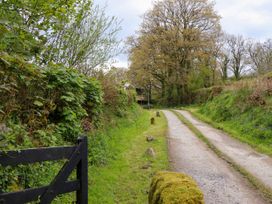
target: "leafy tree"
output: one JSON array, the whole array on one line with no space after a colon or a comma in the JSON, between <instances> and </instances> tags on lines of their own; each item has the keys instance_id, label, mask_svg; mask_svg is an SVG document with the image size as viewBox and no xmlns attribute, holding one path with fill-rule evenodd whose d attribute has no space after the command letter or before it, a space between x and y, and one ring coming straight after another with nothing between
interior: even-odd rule
<instances>
[{"instance_id":1,"label":"leafy tree","mask_svg":"<svg viewBox=\"0 0 272 204\"><path fill-rule=\"evenodd\" d=\"M100 8L94 4L91 0L61 0L53 1L27 0L23 1L11 0L1 0L0 17L0 50L12 54L18 54L45 66L51 62L67 66L76 68L85 74L90 74L91 70L103 65L121 51L117 38L117 34L120 29L120 23L117 18L107 16L104 8Z\"/></svg>"},{"instance_id":2,"label":"leafy tree","mask_svg":"<svg viewBox=\"0 0 272 204\"><path fill-rule=\"evenodd\" d=\"M117 38L117 34L121 28L120 27L120 23L116 17L108 17L105 12L105 9L92 4L88 9L83 11L80 19L76 19L65 25L62 30L57 32L48 43L49 48L45 53L45 60L63 64L69 67L74 67L86 75L90 75L92 70L103 65L120 52L119 40Z\"/></svg>"},{"instance_id":3,"label":"leafy tree","mask_svg":"<svg viewBox=\"0 0 272 204\"><path fill-rule=\"evenodd\" d=\"M155 81L160 83L157 87L161 92L161 97L165 99L168 104L179 103L187 103L189 92L189 76L190 72L201 73L197 71L200 67L210 67L211 76L208 77L214 79L213 73L215 73L216 67L215 45L216 39L220 30L219 17L214 10L214 4L206 0L165 0L154 3L153 9L145 14L143 23L141 27L140 34L130 48L130 55L131 65L130 69L143 75L141 72L151 74Z\"/></svg>"},{"instance_id":4,"label":"leafy tree","mask_svg":"<svg viewBox=\"0 0 272 204\"><path fill-rule=\"evenodd\" d=\"M14 0L1 0L0 15L0 23L1 37L0 46L1 50L10 53L15 53L30 57L39 54L43 48L44 44L56 33L63 29L64 25L68 23L73 19L78 20L82 19L82 11L81 7L87 8L91 1L77 0L58 0L54 1L26 0L22 1Z\"/></svg>"}]
</instances>

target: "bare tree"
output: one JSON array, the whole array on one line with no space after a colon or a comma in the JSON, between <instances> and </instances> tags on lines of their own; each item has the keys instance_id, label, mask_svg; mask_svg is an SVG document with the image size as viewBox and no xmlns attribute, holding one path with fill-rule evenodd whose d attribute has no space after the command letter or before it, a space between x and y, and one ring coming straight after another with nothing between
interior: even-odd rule
<instances>
[{"instance_id":1,"label":"bare tree","mask_svg":"<svg viewBox=\"0 0 272 204\"><path fill-rule=\"evenodd\" d=\"M230 63L230 59L229 55L225 52L224 51L219 53L217 58L218 60L218 64L220 73L223 81L227 80L228 78L228 72Z\"/></svg>"},{"instance_id":2,"label":"bare tree","mask_svg":"<svg viewBox=\"0 0 272 204\"><path fill-rule=\"evenodd\" d=\"M226 34L224 33L220 33L220 35L217 39L216 48L217 52L216 53L217 67L221 75L222 80L224 81L228 79L228 74L230 62L230 54L226 41L227 43Z\"/></svg>"},{"instance_id":3,"label":"bare tree","mask_svg":"<svg viewBox=\"0 0 272 204\"><path fill-rule=\"evenodd\" d=\"M238 80L241 78L242 74L244 74L246 70L246 60L247 54L246 45L246 41L243 36L239 35L237 36L231 35L227 35L226 37L227 47L228 51L229 49L230 57L230 69L234 75L237 81Z\"/></svg>"},{"instance_id":4,"label":"bare tree","mask_svg":"<svg viewBox=\"0 0 272 204\"><path fill-rule=\"evenodd\" d=\"M265 58L265 63L264 72L268 72L272 71L272 39L268 39L268 40L264 42Z\"/></svg>"},{"instance_id":5,"label":"bare tree","mask_svg":"<svg viewBox=\"0 0 272 204\"><path fill-rule=\"evenodd\" d=\"M268 72L272 70L272 40L267 40L266 42L262 43L251 40L251 41L248 42L247 47L249 57L251 66L254 71L258 74L263 74Z\"/></svg>"}]
</instances>

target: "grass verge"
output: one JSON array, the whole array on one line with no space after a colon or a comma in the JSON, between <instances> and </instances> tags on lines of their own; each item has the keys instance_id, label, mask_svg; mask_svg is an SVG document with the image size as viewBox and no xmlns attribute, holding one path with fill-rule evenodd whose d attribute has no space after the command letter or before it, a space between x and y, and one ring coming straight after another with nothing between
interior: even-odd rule
<instances>
[{"instance_id":1,"label":"grass verge","mask_svg":"<svg viewBox=\"0 0 272 204\"><path fill-rule=\"evenodd\" d=\"M235 127L237 126L239 122L235 121L225 122L216 122L209 117L198 112L199 108L195 107L187 107L185 108L181 108L188 111L196 118L209 124L213 127L217 129L222 130L227 133L232 137L237 139L242 142L247 144L259 152L267 155L272 156L272 148L271 144L267 143L266 143L262 140L254 138L248 135L241 133L238 129L242 127Z\"/></svg>"},{"instance_id":2,"label":"grass verge","mask_svg":"<svg viewBox=\"0 0 272 204\"><path fill-rule=\"evenodd\" d=\"M109 204L113 203L138 204L147 203L149 186L152 177L155 172L161 170L167 170L169 166L167 154L166 132L167 128L167 124L166 120L163 116L159 118L155 118L155 125L150 125L150 118L155 116L155 111L143 111L137 119L133 121L123 120L119 122L118 126L111 129L107 134L111 139L108 142L108 147L114 154L114 155L105 166L91 166L89 170L89 203L92 204L102 203ZM156 157L154 158L146 156L145 152L150 146L156 151ZM152 135L155 139L155 141L149 143L145 140L147 135Z\"/></svg>"},{"instance_id":3,"label":"grass verge","mask_svg":"<svg viewBox=\"0 0 272 204\"><path fill-rule=\"evenodd\" d=\"M200 139L218 156L225 161L248 180L263 196L269 203L272 203L272 189L271 189L267 187L255 177L242 167L233 161L233 160L223 153L206 138L194 125L183 116L177 112L176 111L172 111L180 120L183 123Z\"/></svg>"},{"instance_id":4,"label":"grass verge","mask_svg":"<svg viewBox=\"0 0 272 204\"><path fill-rule=\"evenodd\" d=\"M210 98L197 106L189 109L193 114L217 128L222 129L227 132L232 136L243 142L248 144L258 151L266 154L272 156L272 116L272 98L268 91L270 88L261 86L257 88L259 85L256 84L254 88L234 86L233 89L225 90L218 95L214 96L211 95Z\"/></svg>"}]
</instances>

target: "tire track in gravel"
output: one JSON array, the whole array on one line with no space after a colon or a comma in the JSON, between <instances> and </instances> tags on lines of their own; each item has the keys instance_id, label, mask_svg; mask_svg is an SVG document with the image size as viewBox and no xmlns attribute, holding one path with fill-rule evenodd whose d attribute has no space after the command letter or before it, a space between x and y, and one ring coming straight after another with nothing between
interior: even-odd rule
<instances>
[{"instance_id":1,"label":"tire track in gravel","mask_svg":"<svg viewBox=\"0 0 272 204\"><path fill-rule=\"evenodd\" d=\"M191 115L188 111L183 111L177 110L181 114L191 123L217 148L224 154L233 160L237 164L245 169L254 176L266 186L272 189L272 158L266 155L257 152L248 145L241 142L231 137L227 134L222 131L215 128L203 122L198 120Z\"/></svg>"},{"instance_id":2,"label":"tire track in gravel","mask_svg":"<svg viewBox=\"0 0 272 204\"><path fill-rule=\"evenodd\" d=\"M174 171L186 173L191 176L196 180L203 192L205 197L205 202L208 204L259 204L266 203L260 194L253 189L246 179L245 179L237 172L233 169L224 161L215 155L203 142L199 140L189 128L182 124L175 114L169 111L163 111L168 121L168 126L169 130L168 137L168 143L169 155L172 167Z\"/></svg>"}]
</instances>

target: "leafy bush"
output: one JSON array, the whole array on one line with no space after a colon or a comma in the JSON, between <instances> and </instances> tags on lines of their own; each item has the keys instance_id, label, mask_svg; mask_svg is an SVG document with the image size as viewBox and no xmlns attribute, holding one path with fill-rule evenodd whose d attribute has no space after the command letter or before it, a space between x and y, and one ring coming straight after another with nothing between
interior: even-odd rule
<instances>
[{"instance_id":1,"label":"leafy bush","mask_svg":"<svg viewBox=\"0 0 272 204\"><path fill-rule=\"evenodd\" d=\"M117 83L110 83L112 79L104 79L109 85L108 87L102 86L96 79L80 74L77 70L60 65L50 64L46 67L40 68L33 64L26 62L23 58L16 56L12 56L6 53L0 53L0 144L1 150L23 149L31 147L53 146L70 144L75 142L77 137L84 132L93 132L89 139L91 149L90 154L90 164L97 165L105 164L108 158L115 155L111 153L107 144L110 139L105 135L97 133L97 128L102 129L103 125L109 127L113 118L126 116L127 112L133 106L135 97L130 91L124 89L123 84ZM55 175L61 165L56 163L52 167L52 164L40 164L33 168L29 167L4 168L0 167L0 188L5 191L31 187L46 183L47 179L42 182L37 181L40 171L48 171L50 175ZM114 97L110 98L111 93ZM103 89L105 93L103 98ZM105 103L102 102L104 97Z\"/></svg>"},{"instance_id":2,"label":"leafy bush","mask_svg":"<svg viewBox=\"0 0 272 204\"><path fill-rule=\"evenodd\" d=\"M109 72L104 72L102 71L96 74L99 81L101 81L103 93L103 97L106 108L107 106L107 111L109 111L120 117L123 117L129 107L136 102L136 94L134 90L128 89L125 88L126 80L126 70L114 68L113 68L108 71Z\"/></svg>"},{"instance_id":3,"label":"leafy bush","mask_svg":"<svg viewBox=\"0 0 272 204\"><path fill-rule=\"evenodd\" d=\"M101 110L102 100L101 90L99 85L97 81L80 74L74 69L70 69L64 68L60 66L53 66L45 70L45 72L47 83L46 96L47 100L50 99L49 104L54 107L49 114L49 121L58 124L58 134L65 136L64 140L69 141L75 141L78 136L82 131L82 118L89 118L90 121L94 123L98 122L97 119ZM42 101L38 101L42 103Z\"/></svg>"},{"instance_id":4,"label":"leafy bush","mask_svg":"<svg viewBox=\"0 0 272 204\"><path fill-rule=\"evenodd\" d=\"M52 146L69 144L75 142L77 137L86 130L83 121L89 121L93 126L97 126L99 122L100 113L102 109L102 91L99 82L79 73L75 70L58 65L50 65L42 69L30 63L25 62L24 59L17 56L12 56L5 53L1 53L0 58L0 64L1 68L0 75L0 142L1 150L23 149L31 147ZM18 189L40 184L37 180L40 171L47 171L54 176L59 169L60 165L56 163L55 168L50 164L41 164L34 168L30 167L17 167L12 169L0 167L1 175L1 179L0 188L5 191ZM20 179L23 175L27 175L26 179Z\"/></svg>"},{"instance_id":5,"label":"leafy bush","mask_svg":"<svg viewBox=\"0 0 272 204\"><path fill-rule=\"evenodd\" d=\"M26 126L26 130L33 141L41 139L40 141L36 141L34 146L45 146L52 145L51 141L57 140L52 137L47 143L43 138L56 134L58 139L61 135L64 141L73 142L83 130L82 124L82 120L86 118L97 126L99 114L102 108L102 93L99 83L95 80L80 74L75 69L71 69L58 65L52 65L43 69L39 69L32 64L26 63L23 59L16 57L12 57L6 54L1 54L1 81L0 90L1 94L0 99L1 114L0 123L8 121Z\"/></svg>"}]
</instances>

